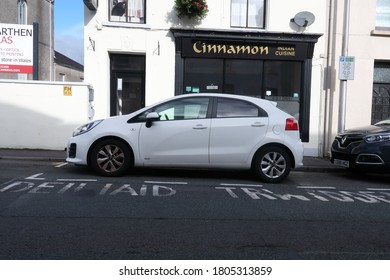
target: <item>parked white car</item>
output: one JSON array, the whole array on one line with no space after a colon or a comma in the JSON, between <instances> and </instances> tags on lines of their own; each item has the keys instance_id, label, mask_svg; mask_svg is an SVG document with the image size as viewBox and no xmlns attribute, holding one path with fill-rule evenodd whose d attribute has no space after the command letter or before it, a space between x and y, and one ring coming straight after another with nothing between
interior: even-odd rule
<instances>
[{"instance_id":1,"label":"parked white car","mask_svg":"<svg viewBox=\"0 0 390 280\"><path fill-rule=\"evenodd\" d=\"M260 98L227 94L184 94L166 100L127 115L112 117L91 122L76 129L69 140L67 161L79 165L88 165L97 173L104 176L119 176L125 174L132 167L154 167L250 169L263 181L273 183L281 182L289 173L292 168L302 165L303 153L303 146L300 139L298 123L293 117L277 108L275 103Z\"/></svg>"}]
</instances>

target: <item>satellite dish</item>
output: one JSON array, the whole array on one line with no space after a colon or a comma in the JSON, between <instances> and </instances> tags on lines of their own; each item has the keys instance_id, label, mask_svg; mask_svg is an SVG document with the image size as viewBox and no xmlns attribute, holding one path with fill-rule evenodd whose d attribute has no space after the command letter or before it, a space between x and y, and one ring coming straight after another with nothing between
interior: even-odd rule
<instances>
[{"instance_id":1,"label":"satellite dish","mask_svg":"<svg viewBox=\"0 0 390 280\"><path fill-rule=\"evenodd\" d=\"M303 11L298 13L297 13L292 20L297 26L302 27L306 27L312 25L315 20L315 16L311 12Z\"/></svg>"}]
</instances>

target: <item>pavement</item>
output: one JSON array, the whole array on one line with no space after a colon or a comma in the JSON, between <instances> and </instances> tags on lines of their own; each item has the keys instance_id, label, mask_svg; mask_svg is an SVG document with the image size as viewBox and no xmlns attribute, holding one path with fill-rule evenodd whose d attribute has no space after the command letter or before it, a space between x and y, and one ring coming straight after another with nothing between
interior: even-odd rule
<instances>
[{"instance_id":1,"label":"pavement","mask_svg":"<svg viewBox=\"0 0 390 280\"><path fill-rule=\"evenodd\" d=\"M45 161L60 162L64 162L66 158L66 154L65 150L50 150L28 149L6 149L0 148L0 160L4 159L13 160L22 160ZM319 157L313 157L305 156L303 160L303 166L299 168L299 171L314 172L335 172L344 170L342 167L336 166L330 162L329 158Z\"/></svg>"}]
</instances>

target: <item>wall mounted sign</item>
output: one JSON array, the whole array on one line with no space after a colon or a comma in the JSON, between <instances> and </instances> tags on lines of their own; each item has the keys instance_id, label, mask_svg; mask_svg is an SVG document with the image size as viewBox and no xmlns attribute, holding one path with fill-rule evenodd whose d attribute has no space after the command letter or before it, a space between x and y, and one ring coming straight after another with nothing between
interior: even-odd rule
<instances>
[{"instance_id":1,"label":"wall mounted sign","mask_svg":"<svg viewBox=\"0 0 390 280\"><path fill-rule=\"evenodd\" d=\"M182 57L223 58L231 58L254 59L266 59L289 60L302 60L307 59L307 44L296 43L292 44L267 42L249 42L247 43L243 41L237 42L232 42L212 40L205 40L189 38L182 38Z\"/></svg>"}]
</instances>

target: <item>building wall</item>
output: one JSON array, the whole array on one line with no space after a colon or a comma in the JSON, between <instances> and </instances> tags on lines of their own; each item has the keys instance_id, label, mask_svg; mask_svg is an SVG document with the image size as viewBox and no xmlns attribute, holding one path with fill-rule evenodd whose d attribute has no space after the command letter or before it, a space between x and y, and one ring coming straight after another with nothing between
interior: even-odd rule
<instances>
[{"instance_id":1,"label":"building wall","mask_svg":"<svg viewBox=\"0 0 390 280\"><path fill-rule=\"evenodd\" d=\"M53 59L54 51L54 41L53 37L54 25L54 4L47 0L35 0L33 1L27 1L27 25L31 25L35 22L39 24L38 54L39 52L38 61L38 80L53 80L54 63ZM0 0L0 23L18 24L17 7L17 0ZM21 77L16 74L0 73L0 79L17 79ZM25 79L33 80L33 75L25 74Z\"/></svg>"},{"instance_id":2,"label":"building wall","mask_svg":"<svg viewBox=\"0 0 390 280\"><path fill-rule=\"evenodd\" d=\"M373 84L374 61L378 60L390 62L390 47L385 47L390 45L390 31L375 31L376 19L376 1L352 0L350 4L349 39L348 56L355 56L355 71L354 80L347 81L345 129L359 126L363 126L371 124L371 116ZM326 120L327 135L325 149L328 153L331 142L338 130L339 110L340 82L338 78L339 74L339 56L341 55L344 11L344 1L330 1L332 6L330 16L330 28L328 78L325 84L326 89L327 103Z\"/></svg>"},{"instance_id":3,"label":"building wall","mask_svg":"<svg viewBox=\"0 0 390 280\"><path fill-rule=\"evenodd\" d=\"M93 85L95 90L95 100L96 118L109 117L110 103L110 62L109 53L141 54L146 56L146 80L145 91L146 105L173 96L175 91L175 41L169 29L173 27L179 28L196 29L241 30L230 26L230 0L208 1L209 12L206 18L199 23L186 19L179 19L174 10L174 1L146 0L146 25L108 22L108 1L99 1L98 11L90 11L85 6L85 43L84 68L85 74L85 81ZM273 0L266 2L266 31L275 32L298 33L314 33L325 34L327 26L327 17L328 1L324 0L319 1L301 0L293 1ZM324 68L326 64L326 36L322 36L315 45L313 61L311 91L310 140L305 146L305 155L319 155L322 151L324 127L324 97L323 80ZM291 23L292 18L300 11L309 11L315 15L315 22L309 28L298 28Z\"/></svg>"},{"instance_id":4,"label":"building wall","mask_svg":"<svg viewBox=\"0 0 390 280\"><path fill-rule=\"evenodd\" d=\"M76 82L83 82L84 80L84 75L83 71L78 70L74 69L64 66L57 64L55 64L55 81L60 81L67 82L65 81Z\"/></svg>"}]
</instances>

